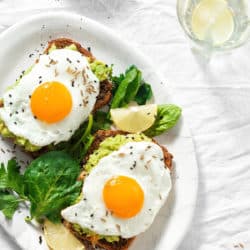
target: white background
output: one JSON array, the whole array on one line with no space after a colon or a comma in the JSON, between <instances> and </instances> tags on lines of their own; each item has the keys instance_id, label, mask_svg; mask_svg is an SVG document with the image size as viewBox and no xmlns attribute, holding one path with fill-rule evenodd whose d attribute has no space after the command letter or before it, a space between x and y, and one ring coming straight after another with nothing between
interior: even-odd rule
<instances>
[{"instance_id":1,"label":"white background","mask_svg":"<svg viewBox=\"0 0 250 250\"><path fill-rule=\"evenodd\" d=\"M28 16L50 10L67 10L90 17L112 28L116 33L132 43L147 55L164 75L167 82L172 86L176 102L183 107L184 115L189 124L194 139L199 169L199 183L198 200L195 215L191 227L182 244L178 250L213 250L250 249L250 58L250 43L230 53L214 57L207 65L198 55L192 52L176 17L175 0L51 0L0 0L0 32L17 22ZM3 240L8 237L0 229L0 250L17 249Z\"/></svg>"}]
</instances>

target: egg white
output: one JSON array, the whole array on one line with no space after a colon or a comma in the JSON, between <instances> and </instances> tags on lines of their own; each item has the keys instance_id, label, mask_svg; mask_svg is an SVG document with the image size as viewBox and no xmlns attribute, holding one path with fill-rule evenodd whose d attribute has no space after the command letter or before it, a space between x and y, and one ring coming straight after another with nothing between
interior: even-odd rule
<instances>
[{"instance_id":1,"label":"egg white","mask_svg":"<svg viewBox=\"0 0 250 250\"><path fill-rule=\"evenodd\" d=\"M69 222L78 224L83 228L87 228L101 235L112 235L121 236L124 238L129 238L137 235L145 231L153 222L156 215L165 202L171 188L171 182L170 171L165 166L163 152L161 148L156 144L151 142L130 142L120 147L120 149L101 159L85 179L82 191L83 199L78 203L63 210L61 215ZM123 219L116 217L107 211L102 195L105 183L112 177L122 175L127 176L135 179L140 185L144 193L144 205L140 212L134 217L127 219ZM124 153L125 155L121 157ZM134 166L136 161L136 166Z\"/></svg>"},{"instance_id":2,"label":"egg white","mask_svg":"<svg viewBox=\"0 0 250 250\"><path fill-rule=\"evenodd\" d=\"M53 51L48 55L41 55L38 62L34 65L30 73L23 76L18 85L7 91L3 97L4 107L0 109L0 117L11 132L17 136L28 139L33 145L40 146L45 146L51 144L56 144L62 141L67 141L79 127L87 118L93 109L99 92L99 81L91 70L87 60L81 53L67 49L58 49ZM38 120L31 111L30 102L30 97L34 91L41 83L56 81L64 84L70 93L72 98L72 110L64 119L58 122L50 124ZM79 74L74 75L70 72L75 70L79 71ZM89 91L89 86L92 86L92 91ZM85 77L83 77L83 70L85 73Z\"/></svg>"}]
</instances>

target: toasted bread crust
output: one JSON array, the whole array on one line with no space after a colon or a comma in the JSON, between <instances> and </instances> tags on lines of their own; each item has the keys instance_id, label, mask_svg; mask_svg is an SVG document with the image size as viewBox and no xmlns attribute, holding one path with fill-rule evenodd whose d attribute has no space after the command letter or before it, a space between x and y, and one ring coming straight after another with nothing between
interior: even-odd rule
<instances>
[{"instance_id":1,"label":"toasted bread crust","mask_svg":"<svg viewBox=\"0 0 250 250\"><path fill-rule=\"evenodd\" d=\"M86 249L87 250L93 250L97 248L108 250L127 250L135 238L135 237L127 239L120 238L119 242L110 243L104 240L100 240L94 239L85 235L81 235L76 231L75 231L71 223L65 221L64 224L84 245ZM83 164L84 164L88 161L89 157L95 150L99 148L101 142L105 140L105 139L109 137L113 137L119 134L125 135L129 133L121 131L115 130L98 130L95 134L95 139L90 148L84 160L83 159ZM161 147L164 155L164 160L166 167L170 169L171 171L172 165L172 159L173 157L164 146L160 145L153 139L152 141ZM83 178L87 175L85 171L83 171L80 177L80 179L85 179Z\"/></svg>"},{"instance_id":2,"label":"toasted bread crust","mask_svg":"<svg viewBox=\"0 0 250 250\"><path fill-rule=\"evenodd\" d=\"M44 52L46 54L48 54L49 50L53 45L53 43L56 47L56 48L60 49L64 48L73 44L76 46L78 51L85 56L88 57L93 61L95 58L90 51L81 46L81 44L71 39L67 38L57 38L59 39L55 39L48 42L48 45Z\"/></svg>"},{"instance_id":3,"label":"toasted bread crust","mask_svg":"<svg viewBox=\"0 0 250 250\"><path fill-rule=\"evenodd\" d=\"M75 236L77 238L82 242L85 247L86 250L94 250L98 249L113 250L127 250L135 238L135 237L127 239L122 239L122 238L117 242L110 243L104 240L98 240L94 241L93 238L88 237L83 235L81 235L73 228L72 224L66 221L64 221L64 226L68 228Z\"/></svg>"}]
</instances>

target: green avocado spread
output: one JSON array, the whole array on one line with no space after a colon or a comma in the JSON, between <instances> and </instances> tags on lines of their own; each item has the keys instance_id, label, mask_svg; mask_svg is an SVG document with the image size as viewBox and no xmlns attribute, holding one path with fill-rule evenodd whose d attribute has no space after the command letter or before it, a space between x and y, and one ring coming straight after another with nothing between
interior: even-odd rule
<instances>
[{"instance_id":1,"label":"green avocado spread","mask_svg":"<svg viewBox=\"0 0 250 250\"><path fill-rule=\"evenodd\" d=\"M120 147L129 142L131 142L152 141L152 139L148 137L143 134L129 134L127 135L117 135L113 137L110 137L101 142L98 149L93 152L90 156L85 166L85 170L89 173L98 163L102 158L110 154L114 151L118 151ZM115 236L99 235L87 228L82 228L77 224L73 224L74 229L79 233L82 234L86 235L88 237L97 237L97 239L104 239L108 242L113 243L111 242L116 242L120 240L120 236ZM83 198L82 194L77 200L78 202Z\"/></svg>"},{"instance_id":2,"label":"green avocado spread","mask_svg":"<svg viewBox=\"0 0 250 250\"><path fill-rule=\"evenodd\" d=\"M31 143L26 139L22 137L19 137L15 135L10 131L2 120L0 120L0 134L4 137L13 139L15 144L22 146L26 151L33 152L37 151L41 149L41 147L34 145ZM101 61L95 60L94 62L90 63L90 65L91 69L96 76L100 81L108 80L112 73L112 67L109 67ZM77 51L77 47L73 44L64 48ZM15 83L7 89L11 89L18 85L21 79L21 78L17 79ZM32 70L33 66L31 66L24 72L23 76L29 74ZM54 43L51 47L49 50L49 53L56 49L57 49Z\"/></svg>"},{"instance_id":3,"label":"green avocado spread","mask_svg":"<svg viewBox=\"0 0 250 250\"><path fill-rule=\"evenodd\" d=\"M113 137L110 137L101 142L98 149L93 152L90 156L85 166L85 170L89 173L92 169L94 167L97 165L100 159L108 155L114 151L118 150L121 146L129 142L151 141L153 140L143 134L135 134L121 135L119 134Z\"/></svg>"}]
</instances>

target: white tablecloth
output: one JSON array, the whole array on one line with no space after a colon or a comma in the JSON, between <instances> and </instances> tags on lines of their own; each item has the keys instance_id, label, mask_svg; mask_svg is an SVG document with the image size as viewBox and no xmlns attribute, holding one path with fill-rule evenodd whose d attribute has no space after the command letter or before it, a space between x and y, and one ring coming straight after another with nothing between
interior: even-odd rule
<instances>
[{"instance_id":1,"label":"white tablecloth","mask_svg":"<svg viewBox=\"0 0 250 250\"><path fill-rule=\"evenodd\" d=\"M112 28L115 32L131 42L151 58L173 88L176 102L183 107L184 115L189 124L195 143L199 168L199 185L198 200L194 219L189 231L178 250L225 250L250 249L250 113L250 44L225 55L215 56L208 65L198 56L191 51L187 40L177 20L175 8L176 0L38 0L0 0L0 32L17 22L33 14L51 10L67 10L88 16ZM0 229L0 249L7 250L17 248L4 240L8 237Z\"/></svg>"}]
</instances>

